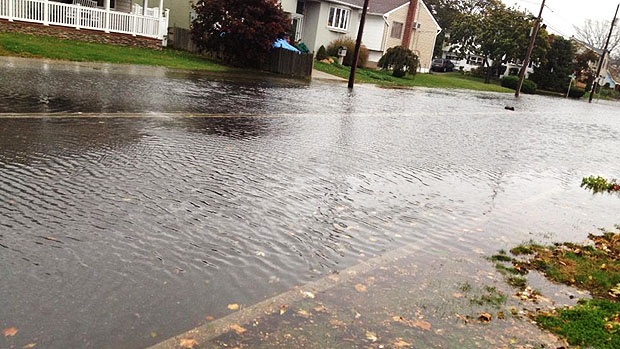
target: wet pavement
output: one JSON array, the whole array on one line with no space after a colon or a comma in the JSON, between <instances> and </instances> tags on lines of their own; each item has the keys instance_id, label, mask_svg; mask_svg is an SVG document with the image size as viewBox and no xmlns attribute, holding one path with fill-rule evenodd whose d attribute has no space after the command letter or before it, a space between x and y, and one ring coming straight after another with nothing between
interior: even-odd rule
<instances>
[{"instance_id":1,"label":"wet pavement","mask_svg":"<svg viewBox=\"0 0 620 349\"><path fill-rule=\"evenodd\" d=\"M287 80L243 80L158 69L133 71L76 64L36 63L2 59L0 63L0 113L9 113L0 119L0 327L18 327L18 335L0 339L0 347L19 347L34 342L44 348L95 347L123 348L149 346L205 323L207 315L216 319L233 312L226 307L234 302L244 307L407 245L423 245L438 253L463 255L484 270L481 256L529 239L554 241L583 240L588 233L620 222L618 197L592 194L578 187L583 176L594 174L615 178L620 171L618 106L612 103L591 104L531 95L514 101L512 95L427 89L399 90L360 85L351 93L341 84L322 82L301 83ZM430 256L412 254L406 261L419 270L407 283L432 282ZM452 291L463 271L448 269L437 272L443 281L434 288ZM407 299L417 308L445 306L415 293ZM349 299L335 305L326 294L321 300L333 307L363 306L363 300ZM421 313L436 330L445 325L431 313ZM418 343L434 344L429 331ZM354 333L331 333L338 338L352 337ZM506 105L516 106L516 113L504 110ZM402 312L407 320L419 315ZM379 282L385 289L389 279Z\"/></svg>"}]
</instances>

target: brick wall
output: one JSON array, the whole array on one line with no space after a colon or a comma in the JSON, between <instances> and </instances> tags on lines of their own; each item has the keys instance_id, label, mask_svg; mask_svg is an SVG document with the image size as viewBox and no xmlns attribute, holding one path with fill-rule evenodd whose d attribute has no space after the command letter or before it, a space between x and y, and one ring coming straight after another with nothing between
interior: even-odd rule
<instances>
[{"instance_id":1,"label":"brick wall","mask_svg":"<svg viewBox=\"0 0 620 349\"><path fill-rule=\"evenodd\" d=\"M11 32L29 34L39 36L46 36L69 40L108 44L148 48L157 50L161 49L161 40L124 34L112 33L107 33L100 31L95 31L83 29L78 30L73 28L54 26L45 26L41 24L15 21L10 23L8 20L0 20L0 33L4 33Z\"/></svg>"}]
</instances>

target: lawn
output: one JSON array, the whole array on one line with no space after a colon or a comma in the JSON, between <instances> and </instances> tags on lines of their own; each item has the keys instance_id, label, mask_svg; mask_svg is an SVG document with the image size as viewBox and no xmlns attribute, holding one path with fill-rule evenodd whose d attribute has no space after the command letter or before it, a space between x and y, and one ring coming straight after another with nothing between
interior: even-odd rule
<instances>
[{"instance_id":1,"label":"lawn","mask_svg":"<svg viewBox=\"0 0 620 349\"><path fill-rule=\"evenodd\" d=\"M395 78L388 72L379 70L363 69L358 69L356 77L356 81L362 83L371 83L383 86L413 86L437 88L448 88L509 93L515 92L513 90L500 86L497 81L485 85L483 79L458 73L430 74L417 74L413 76L408 75L402 78ZM328 64L319 62L315 62L315 69L327 73L347 79L351 68L336 64Z\"/></svg>"},{"instance_id":2,"label":"lawn","mask_svg":"<svg viewBox=\"0 0 620 349\"><path fill-rule=\"evenodd\" d=\"M228 72L236 69L222 65L196 54L169 49L158 51L149 49L65 40L49 37L45 37L14 33L0 33L0 55L8 56L33 57L84 62L101 62L160 66L170 68L208 71L217 72Z\"/></svg>"}]
</instances>

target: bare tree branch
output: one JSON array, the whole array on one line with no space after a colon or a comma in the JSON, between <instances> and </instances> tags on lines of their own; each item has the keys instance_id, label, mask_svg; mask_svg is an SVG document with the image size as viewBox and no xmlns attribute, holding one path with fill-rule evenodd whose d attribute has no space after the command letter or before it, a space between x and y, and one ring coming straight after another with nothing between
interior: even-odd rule
<instances>
[{"instance_id":1,"label":"bare tree branch","mask_svg":"<svg viewBox=\"0 0 620 349\"><path fill-rule=\"evenodd\" d=\"M575 26L576 38L597 49L603 49L608 36L611 23L611 21L601 20L586 20L581 27ZM609 43L609 50L614 58L620 56L620 28L616 27Z\"/></svg>"}]
</instances>

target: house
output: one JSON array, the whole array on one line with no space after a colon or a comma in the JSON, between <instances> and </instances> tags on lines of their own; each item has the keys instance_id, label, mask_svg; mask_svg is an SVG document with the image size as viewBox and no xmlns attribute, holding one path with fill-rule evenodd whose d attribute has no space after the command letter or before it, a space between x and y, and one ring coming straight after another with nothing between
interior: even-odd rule
<instances>
[{"instance_id":1,"label":"house","mask_svg":"<svg viewBox=\"0 0 620 349\"><path fill-rule=\"evenodd\" d=\"M158 42L159 46L165 45L169 12L163 9L163 0L152 1L159 7L151 8L147 7L148 1L144 1L141 7L133 6L132 0L0 0L0 21L4 21L0 26L3 31L22 32L40 35L53 36L64 38L68 36L77 40L124 44L136 46L153 46L153 42Z\"/></svg>"},{"instance_id":2,"label":"house","mask_svg":"<svg viewBox=\"0 0 620 349\"><path fill-rule=\"evenodd\" d=\"M382 55L390 48L408 42L408 47L419 55L421 64L421 71L428 71L432 58L432 53L437 34L441 29L422 0L374 0L370 2L363 39L363 44L370 50L369 65L375 66ZM334 40L345 37L356 39L361 18L363 0L280 0L282 8L290 16L292 29L291 41L303 42L312 52L316 52L320 46L327 46ZM193 17L192 4L197 0L163 0L163 7L171 9L170 26L185 29L189 29ZM411 14L409 10L410 3L414 4ZM136 3L140 3L144 0L132 0ZM172 28L171 33L179 32Z\"/></svg>"},{"instance_id":3,"label":"house","mask_svg":"<svg viewBox=\"0 0 620 349\"><path fill-rule=\"evenodd\" d=\"M601 70L598 78L601 79L600 84L601 86L605 86L605 84L609 84L611 88L615 88L616 84L612 76L613 75L611 71L612 66L609 54L603 55L603 49L596 48L584 42L579 40L574 37L571 37L571 41L575 50L576 55L582 54L588 51L592 51L597 58L597 62L589 62L590 68L592 71L596 72L601 56L605 57L601 63ZM585 83L583 82L578 82L577 86L581 87L585 87Z\"/></svg>"},{"instance_id":4,"label":"house","mask_svg":"<svg viewBox=\"0 0 620 349\"><path fill-rule=\"evenodd\" d=\"M422 0L377 0L370 3L369 10L364 32L363 43L369 50L369 65L375 67L379 60L388 49L397 46L404 46L412 50L420 58L420 72L428 72L432 63L433 53L437 35L441 32L441 28L425 4Z\"/></svg>"}]
</instances>

